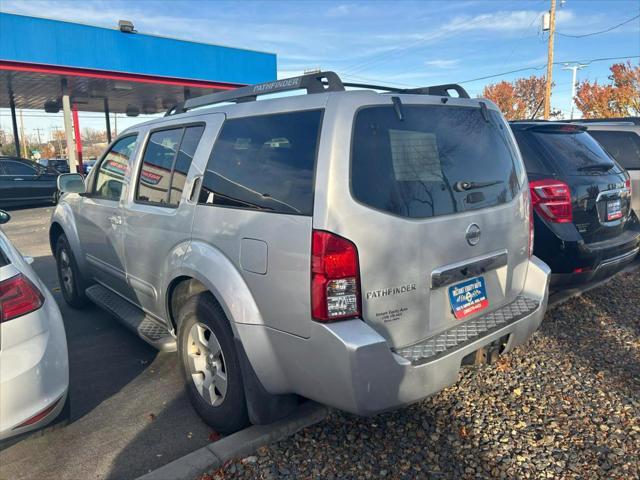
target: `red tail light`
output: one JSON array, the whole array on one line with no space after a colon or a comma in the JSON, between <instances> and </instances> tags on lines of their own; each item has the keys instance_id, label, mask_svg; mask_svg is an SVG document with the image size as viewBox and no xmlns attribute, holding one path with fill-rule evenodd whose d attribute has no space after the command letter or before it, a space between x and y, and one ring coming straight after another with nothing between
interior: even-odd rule
<instances>
[{"instance_id":1,"label":"red tail light","mask_svg":"<svg viewBox=\"0 0 640 480\"><path fill-rule=\"evenodd\" d=\"M56 407L59 403L62 397L57 399L54 403L50 405L32 417L31 417L22 423L12 428L14 430L28 426L32 425L42 420L48 416Z\"/></svg>"},{"instance_id":2,"label":"red tail light","mask_svg":"<svg viewBox=\"0 0 640 480\"><path fill-rule=\"evenodd\" d=\"M530 189L533 208L539 215L548 220L555 223L570 223L573 221L570 189L566 183L553 179L544 179L530 182Z\"/></svg>"},{"instance_id":3,"label":"red tail light","mask_svg":"<svg viewBox=\"0 0 640 480\"><path fill-rule=\"evenodd\" d=\"M15 276L0 282L0 322L8 321L29 313L38 309L43 305L44 298L38 289L34 286L32 282L21 273Z\"/></svg>"},{"instance_id":4,"label":"red tail light","mask_svg":"<svg viewBox=\"0 0 640 480\"><path fill-rule=\"evenodd\" d=\"M529 258L531 258L533 254L534 246L534 217L532 196L530 193L529 202L529 246L528 250Z\"/></svg>"},{"instance_id":5,"label":"red tail light","mask_svg":"<svg viewBox=\"0 0 640 480\"><path fill-rule=\"evenodd\" d=\"M356 317L360 316L360 286L358 256L357 249L353 243L337 235L327 232L314 230L312 239L311 282L311 295L312 317L316 320L323 322Z\"/></svg>"},{"instance_id":6,"label":"red tail light","mask_svg":"<svg viewBox=\"0 0 640 480\"><path fill-rule=\"evenodd\" d=\"M628 191L631 196L632 190L631 178L629 176L625 181L625 186Z\"/></svg>"}]
</instances>

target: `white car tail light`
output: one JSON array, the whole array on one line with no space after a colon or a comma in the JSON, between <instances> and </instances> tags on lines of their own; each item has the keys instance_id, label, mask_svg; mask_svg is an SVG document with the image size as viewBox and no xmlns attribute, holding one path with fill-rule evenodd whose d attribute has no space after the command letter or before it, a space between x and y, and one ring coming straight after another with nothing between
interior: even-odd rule
<instances>
[{"instance_id":1,"label":"white car tail light","mask_svg":"<svg viewBox=\"0 0 640 480\"><path fill-rule=\"evenodd\" d=\"M311 296L312 316L315 320L323 322L351 318L360 316L360 287L358 255L355 245L351 242L337 235L327 232L314 230L312 239L311 280Z\"/></svg>"},{"instance_id":2,"label":"white car tail light","mask_svg":"<svg viewBox=\"0 0 640 480\"><path fill-rule=\"evenodd\" d=\"M40 308L43 304L44 298L41 293L29 279L22 274L19 274L1 282L0 283L0 322L8 321L24 315Z\"/></svg>"}]
</instances>

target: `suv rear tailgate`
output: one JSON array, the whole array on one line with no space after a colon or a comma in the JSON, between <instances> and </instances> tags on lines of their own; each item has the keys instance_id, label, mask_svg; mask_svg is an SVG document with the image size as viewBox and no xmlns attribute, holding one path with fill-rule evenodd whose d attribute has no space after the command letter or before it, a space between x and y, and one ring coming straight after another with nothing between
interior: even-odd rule
<instances>
[{"instance_id":1,"label":"suv rear tailgate","mask_svg":"<svg viewBox=\"0 0 640 480\"><path fill-rule=\"evenodd\" d=\"M438 97L428 99L402 95L399 115L392 103L356 108L351 145L350 196L345 198L341 175L334 175L329 194L336 207L329 206L332 215L326 224L315 221L313 227L331 230L356 244L359 255L363 319L397 348L415 343L513 300L522 290L527 268L529 228L529 206L523 167L508 126L497 111L477 101L451 99L444 106ZM473 279L482 286L470 292L474 295L482 293L485 301L467 315L454 316L450 288Z\"/></svg>"}]
</instances>

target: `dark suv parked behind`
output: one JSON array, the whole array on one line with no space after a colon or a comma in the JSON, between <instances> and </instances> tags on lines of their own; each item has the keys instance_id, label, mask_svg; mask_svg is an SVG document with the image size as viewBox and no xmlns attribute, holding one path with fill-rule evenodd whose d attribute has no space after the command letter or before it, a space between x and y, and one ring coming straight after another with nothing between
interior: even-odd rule
<instances>
[{"instance_id":1,"label":"dark suv parked behind","mask_svg":"<svg viewBox=\"0 0 640 480\"><path fill-rule=\"evenodd\" d=\"M633 260L639 249L640 237L640 225L630 206L631 198L629 176L580 125L554 122L512 122L511 126L520 148L528 174L534 215L534 228L535 234L534 253L551 267L553 273L552 280L555 284L591 280L609 275Z\"/></svg>"}]
</instances>

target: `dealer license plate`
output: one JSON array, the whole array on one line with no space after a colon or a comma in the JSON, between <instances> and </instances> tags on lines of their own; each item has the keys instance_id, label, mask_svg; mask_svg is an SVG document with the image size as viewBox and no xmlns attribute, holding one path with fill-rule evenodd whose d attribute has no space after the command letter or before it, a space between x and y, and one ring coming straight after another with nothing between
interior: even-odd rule
<instances>
[{"instance_id":1,"label":"dealer license plate","mask_svg":"<svg viewBox=\"0 0 640 480\"><path fill-rule=\"evenodd\" d=\"M487 308L489 304L486 292L484 277L480 276L465 281L452 286L448 290L450 302L454 315L456 319L462 319Z\"/></svg>"},{"instance_id":2,"label":"dealer license plate","mask_svg":"<svg viewBox=\"0 0 640 480\"><path fill-rule=\"evenodd\" d=\"M608 201L607 204L607 221L610 221L618 219L622 217L621 200L617 199L618 200Z\"/></svg>"}]
</instances>

